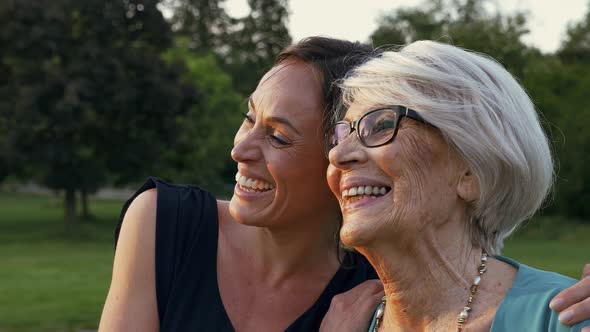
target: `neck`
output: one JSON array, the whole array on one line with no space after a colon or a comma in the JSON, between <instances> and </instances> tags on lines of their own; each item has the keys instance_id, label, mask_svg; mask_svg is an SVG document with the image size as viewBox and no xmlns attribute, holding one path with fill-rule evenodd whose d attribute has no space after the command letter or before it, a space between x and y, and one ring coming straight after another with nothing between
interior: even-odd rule
<instances>
[{"instance_id":1,"label":"neck","mask_svg":"<svg viewBox=\"0 0 590 332\"><path fill-rule=\"evenodd\" d=\"M382 325L384 331L417 331L436 330L444 326L445 330L456 328L458 315L465 305L481 259L481 250L472 245L468 235L459 222L449 222L428 231L423 230L410 235L406 234L398 241L392 241L391 237L384 241L377 241L369 248L358 248L368 259L375 268L384 285L387 300Z\"/></svg>"},{"instance_id":2,"label":"neck","mask_svg":"<svg viewBox=\"0 0 590 332\"><path fill-rule=\"evenodd\" d=\"M265 280L266 285L279 285L284 281L298 275L305 275L309 278L315 276L322 279L331 278L340 265L335 241L336 225L335 214L309 216L296 221L285 221L280 224L287 226L273 228L246 226L232 222L235 231L239 232L239 241L233 241L232 245L243 259L247 260L248 264L259 280ZM332 219L333 223L328 221Z\"/></svg>"}]
</instances>

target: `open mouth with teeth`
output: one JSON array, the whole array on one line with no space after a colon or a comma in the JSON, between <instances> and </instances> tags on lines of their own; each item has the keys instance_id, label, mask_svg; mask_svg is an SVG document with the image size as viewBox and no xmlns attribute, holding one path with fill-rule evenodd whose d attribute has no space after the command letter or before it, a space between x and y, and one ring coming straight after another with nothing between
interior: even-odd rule
<instances>
[{"instance_id":1,"label":"open mouth with teeth","mask_svg":"<svg viewBox=\"0 0 590 332\"><path fill-rule=\"evenodd\" d=\"M274 184L258 179L250 178L243 175L238 172L236 175L235 179L240 189L246 192L264 192L269 191L275 188Z\"/></svg>"},{"instance_id":2,"label":"open mouth with teeth","mask_svg":"<svg viewBox=\"0 0 590 332\"><path fill-rule=\"evenodd\" d=\"M361 200L365 198L372 198L374 199L386 195L390 190L391 192L391 187L385 186L372 186L366 185L368 186L362 186L354 187L347 189L342 192L342 199L347 202L352 203Z\"/></svg>"}]
</instances>

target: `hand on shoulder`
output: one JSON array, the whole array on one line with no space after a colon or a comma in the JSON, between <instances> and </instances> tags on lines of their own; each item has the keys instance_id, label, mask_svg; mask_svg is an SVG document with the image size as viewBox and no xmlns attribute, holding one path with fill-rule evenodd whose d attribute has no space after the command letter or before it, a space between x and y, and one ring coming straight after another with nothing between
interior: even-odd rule
<instances>
[{"instance_id":1,"label":"hand on shoulder","mask_svg":"<svg viewBox=\"0 0 590 332\"><path fill-rule=\"evenodd\" d=\"M564 290L554 297L550 304L551 309L560 313L559 318L562 324L569 325L575 324L590 318L590 264L586 264L582 273L581 280L572 286ZM590 331L590 326L587 330Z\"/></svg>"},{"instance_id":2,"label":"hand on shoulder","mask_svg":"<svg viewBox=\"0 0 590 332\"><path fill-rule=\"evenodd\" d=\"M364 282L347 292L337 295L333 298L329 309L321 324L320 332L331 332L335 331L344 332L367 332L371 319L384 294L383 285L379 279L373 279Z\"/></svg>"}]
</instances>

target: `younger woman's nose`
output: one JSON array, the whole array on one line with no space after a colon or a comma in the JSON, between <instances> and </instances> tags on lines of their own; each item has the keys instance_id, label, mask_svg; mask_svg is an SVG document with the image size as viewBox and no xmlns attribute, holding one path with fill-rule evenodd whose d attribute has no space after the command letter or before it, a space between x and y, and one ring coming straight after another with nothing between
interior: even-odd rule
<instances>
[{"instance_id":1,"label":"younger woman's nose","mask_svg":"<svg viewBox=\"0 0 590 332\"><path fill-rule=\"evenodd\" d=\"M253 137L252 132L248 132L242 133L238 132L234 141L234 146L231 152L231 156L234 161L245 163L243 162L255 161L261 158L261 152L260 148L256 142L260 141Z\"/></svg>"}]
</instances>

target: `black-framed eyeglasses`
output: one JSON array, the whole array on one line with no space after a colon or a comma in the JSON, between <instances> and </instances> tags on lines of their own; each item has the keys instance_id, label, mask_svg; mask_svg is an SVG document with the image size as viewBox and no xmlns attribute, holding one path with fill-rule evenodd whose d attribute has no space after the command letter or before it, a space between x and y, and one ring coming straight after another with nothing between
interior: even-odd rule
<instances>
[{"instance_id":1,"label":"black-framed eyeglasses","mask_svg":"<svg viewBox=\"0 0 590 332\"><path fill-rule=\"evenodd\" d=\"M328 151L342 142L355 130L360 143L366 147L378 147L389 143L393 140L397 133L399 123L404 116L420 122L428 124L416 111L403 106L393 105L389 105L370 110L354 122L340 121L331 126L325 133L326 147Z\"/></svg>"}]
</instances>

